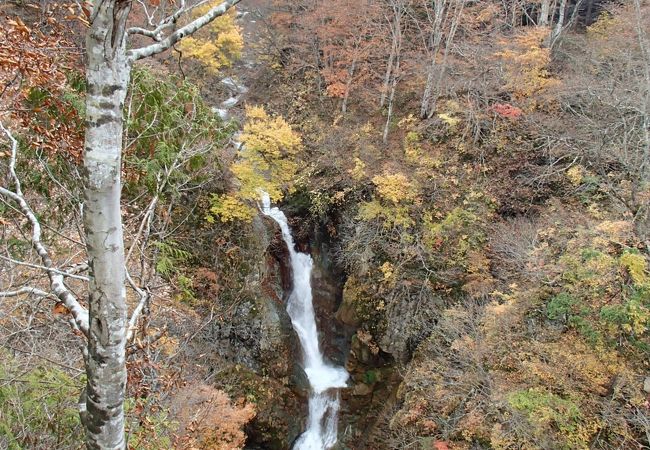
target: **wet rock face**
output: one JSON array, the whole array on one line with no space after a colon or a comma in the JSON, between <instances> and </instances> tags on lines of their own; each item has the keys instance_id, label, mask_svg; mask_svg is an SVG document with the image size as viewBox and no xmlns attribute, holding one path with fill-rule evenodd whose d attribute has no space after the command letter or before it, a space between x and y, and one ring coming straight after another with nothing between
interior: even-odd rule
<instances>
[{"instance_id":1,"label":"wet rock face","mask_svg":"<svg viewBox=\"0 0 650 450\"><path fill-rule=\"evenodd\" d=\"M227 361L244 366L259 374L269 375L274 378L283 378L292 375L295 350L292 337L288 328L290 324L282 309L275 302L261 297L255 300L242 301L236 308L230 320L215 322L213 326L213 340L216 352Z\"/></svg>"},{"instance_id":2,"label":"wet rock face","mask_svg":"<svg viewBox=\"0 0 650 450\"><path fill-rule=\"evenodd\" d=\"M337 313L342 303L342 293L344 281L344 275L341 269L335 265L333 254L333 247L326 232L317 229L312 238L309 250L312 256L314 263L311 282L312 286L313 302L316 315L317 326L321 337L320 341L326 358L338 365L344 365L348 354L350 340L355 331L355 326L341 320Z\"/></svg>"},{"instance_id":3,"label":"wet rock face","mask_svg":"<svg viewBox=\"0 0 650 450\"><path fill-rule=\"evenodd\" d=\"M227 385L232 387L231 397L242 397L256 404L256 416L246 427L247 448L274 449L288 449L291 443L301 432L306 411L308 391L308 382L300 365L301 355L299 343L285 309L285 296L291 285L288 251L274 222L259 217L254 220L253 229L247 251L254 255L246 281L246 295L234 303L230 314L222 319L213 321L206 332L215 352L229 363L229 369L221 370L214 381L217 385Z\"/></svg>"},{"instance_id":4,"label":"wet rock face","mask_svg":"<svg viewBox=\"0 0 650 450\"><path fill-rule=\"evenodd\" d=\"M294 371L294 363L300 352L296 347L290 320L284 308L283 293L290 283L290 277L286 262L286 247L277 244L275 227L269 229L267 221L257 220L255 224L255 240L252 244L259 254L257 269L250 274L248 284L253 294L236 303L231 316L226 319L213 322L211 332L216 352L226 360L246 367L257 373L280 379L291 376Z\"/></svg>"}]
</instances>

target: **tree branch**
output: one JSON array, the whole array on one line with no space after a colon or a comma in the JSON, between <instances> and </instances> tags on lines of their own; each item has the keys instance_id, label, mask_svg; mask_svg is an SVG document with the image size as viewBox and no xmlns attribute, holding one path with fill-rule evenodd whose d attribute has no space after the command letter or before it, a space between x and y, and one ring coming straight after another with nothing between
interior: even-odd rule
<instances>
[{"instance_id":1,"label":"tree branch","mask_svg":"<svg viewBox=\"0 0 650 450\"><path fill-rule=\"evenodd\" d=\"M146 36L158 42L162 41L162 32L166 29L173 26L177 21L187 10L185 7L185 0L181 0L179 7L175 13L161 21L155 29L151 30L139 27L132 27L127 30L127 34L138 34ZM149 23L153 26L152 20L154 15L149 15L145 4L141 1L139 2L143 7L148 18Z\"/></svg>"},{"instance_id":2,"label":"tree branch","mask_svg":"<svg viewBox=\"0 0 650 450\"><path fill-rule=\"evenodd\" d=\"M0 292L0 297L14 297L19 296L25 294L31 294L44 297L50 296L52 294L39 289L29 286L25 286L13 291L8 291Z\"/></svg>"},{"instance_id":3,"label":"tree branch","mask_svg":"<svg viewBox=\"0 0 650 450\"><path fill-rule=\"evenodd\" d=\"M127 32L129 34L137 34L145 36L150 38L159 43L162 39L161 34L165 27L160 26L153 30L151 30L139 27L133 27L128 29Z\"/></svg>"},{"instance_id":4,"label":"tree branch","mask_svg":"<svg viewBox=\"0 0 650 450\"><path fill-rule=\"evenodd\" d=\"M130 285L138 294L140 298L139 302L132 314L129 320L127 332L126 341L129 342L133 338L138 320L141 314L149 300L151 295L149 291L141 289L137 286L129 274L128 270L125 270L127 280Z\"/></svg>"},{"instance_id":5,"label":"tree branch","mask_svg":"<svg viewBox=\"0 0 650 450\"><path fill-rule=\"evenodd\" d=\"M87 277L74 274L76 270L72 271L63 271L55 268L47 267L46 266L17 260L1 255L0 254L0 259L4 260L13 264L20 265L32 268L39 269L52 272L65 278L66 277L72 278L88 282L89 280ZM2 193L2 188L0 188L0 193Z\"/></svg>"},{"instance_id":6,"label":"tree branch","mask_svg":"<svg viewBox=\"0 0 650 450\"><path fill-rule=\"evenodd\" d=\"M159 6L156 6L151 14L149 12L146 3L142 0L137 0L138 3L142 6L143 10L144 13L147 18L147 23L151 26L155 25L154 24L153 22L154 16Z\"/></svg>"},{"instance_id":7,"label":"tree branch","mask_svg":"<svg viewBox=\"0 0 650 450\"><path fill-rule=\"evenodd\" d=\"M128 59L132 62L158 54L170 48L177 42L183 38L189 36L218 17L223 15L229 9L242 0L227 0L207 12L207 13L174 32L159 42L148 46L133 50L128 52Z\"/></svg>"},{"instance_id":8,"label":"tree branch","mask_svg":"<svg viewBox=\"0 0 650 450\"><path fill-rule=\"evenodd\" d=\"M32 245L41 259L43 266L36 266L45 270L50 280L50 286L53 293L66 307L71 313L80 330L87 335L89 323L88 312L81 305L75 297L67 288L64 283L64 276L72 276L53 267L53 263L47 249L41 242L41 226L34 212L24 198L19 179L15 171L18 143L9 130L0 122L0 128L5 134L11 142L11 156L9 164L9 171L15 187L15 192L0 186L0 194L10 198L18 204L22 213L27 217L32 227Z\"/></svg>"}]
</instances>

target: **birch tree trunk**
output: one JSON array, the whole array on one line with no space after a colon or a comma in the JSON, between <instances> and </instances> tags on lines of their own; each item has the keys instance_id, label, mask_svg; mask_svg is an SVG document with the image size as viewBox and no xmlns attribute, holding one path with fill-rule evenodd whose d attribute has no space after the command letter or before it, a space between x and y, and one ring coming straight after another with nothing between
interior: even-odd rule
<instances>
[{"instance_id":1,"label":"birch tree trunk","mask_svg":"<svg viewBox=\"0 0 650 450\"><path fill-rule=\"evenodd\" d=\"M567 0L561 0L560 3L558 20L552 32L550 42L550 46L553 47L553 46L562 33L564 25L567 5Z\"/></svg>"},{"instance_id":2,"label":"birch tree trunk","mask_svg":"<svg viewBox=\"0 0 650 450\"><path fill-rule=\"evenodd\" d=\"M538 20L538 25L541 26L545 26L549 25L549 18L550 6L551 0L542 0L541 4L541 8Z\"/></svg>"},{"instance_id":3,"label":"birch tree trunk","mask_svg":"<svg viewBox=\"0 0 650 450\"><path fill-rule=\"evenodd\" d=\"M388 105L387 118L384 129L382 137L383 143L386 144L390 127L390 123L392 119L393 114L393 110L394 100L398 79L400 67L400 60L399 55L395 64L395 68L393 72L392 81L390 89L390 93L388 99Z\"/></svg>"},{"instance_id":4,"label":"birch tree trunk","mask_svg":"<svg viewBox=\"0 0 650 450\"><path fill-rule=\"evenodd\" d=\"M163 52L183 38L190 35L223 14L241 0L226 0L200 17L164 37L163 32L175 24L179 17L190 10L182 1L175 13L164 20L153 30L138 28L125 29L132 0L94 0L86 42L87 67L86 126L84 153L84 175L85 187L84 220L89 270L88 342L84 354L87 378L87 384L80 402L81 418L86 430L86 442L89 449L122 450L126 448L124 429L124 399L127 380L125 354L129 323L137 317L138 307L129 321L127 315L125 283L126 275L120 199L121 195L121 158L123 142L123 111L132 65L135 61ZM126 39L129 32L153 38L156 42L141 48L127 51Z\"/></svg>"},{"instance_id":5,"label":"birch tree trunk","mask_svg":"<svg viewBox=\"0 0 650 450\"><path fill-rule=\"evenodd\" d=\"M389 91L390 86L390 82L393 69L394 62L396 54L396 41L393 36L391 44L391 48L384 77L380 98L380 108L383 108Z\"/></svg>"},{"instance_id":6,"label":"birch tree trunk","mask_svg":"<svg viewBox=\"0 0 650 450\"><path fill-rule=\"evenodd\" d=\"M86 430L87 445L89 449L122 449L126 448L124 432L124 401L126 381L125 351L127 315L125 285L124 249L120 204L121 184L120 180L123 121L123 105L130 77L130 65L126 59L125 26L130 7L130 1L100 1L96 4L86 42L87 58L87 72L86 127L84 161L86 181L85 190L84 221L90 272L89 299L89 333L86 360L87 383L86 390L86 412L82 417Z\"/></svg>"}]
</instances>

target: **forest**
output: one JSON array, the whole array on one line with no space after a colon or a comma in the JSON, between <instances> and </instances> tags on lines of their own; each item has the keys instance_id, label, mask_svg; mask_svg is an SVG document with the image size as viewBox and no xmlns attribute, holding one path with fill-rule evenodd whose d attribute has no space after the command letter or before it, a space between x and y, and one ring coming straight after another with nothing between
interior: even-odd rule
<instances>
[{"instance_id":1,"label":"forest","mask_svg":"<svg viewBox=\"0 0 650 450\"><path fill-rule=\"evenodd\" d=\"M0 0L0 450L40 449L461 450L650 450L650 0Z\"/></svg>"}]
</instances>

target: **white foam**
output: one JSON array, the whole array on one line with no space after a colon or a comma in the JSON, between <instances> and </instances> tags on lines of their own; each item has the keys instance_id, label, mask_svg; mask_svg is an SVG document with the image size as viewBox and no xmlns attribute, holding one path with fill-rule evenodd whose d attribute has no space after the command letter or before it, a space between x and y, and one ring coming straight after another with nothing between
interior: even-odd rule
<instances>
[{"instance_id":1,"label":"white foam","mask_svg":"<svg viewBox=\"0 0 650 450\"><path fill-rule=\"evenodd\" d=\"M221 107L225 109L230 109L236 105L239 101L239 97L231 97L221 102Z\"/></svg>"},{"instance_id":2,"label":"white foam","mask_svg":"<svg viewBox=\"0 0 650 450\"><path fill-rule=\"evenodd\" d=\"M233 77L227 77L223 79L222 78L221 83L223 84L235 94L243 94L247 92L249 90L244 85L236 81Z\"/></svg>"},{"instance_id":3,"label":"white foam","mask_svg":"<svg viewBox=\"0 0 650 450\"><path fill-rule=\"evenodd\" d=\"M212 109L213 113L217 114L222 120L227 120L228 116L228 111L227 109L223 109L214 107Z\"/></svg>"}]
</instances>

